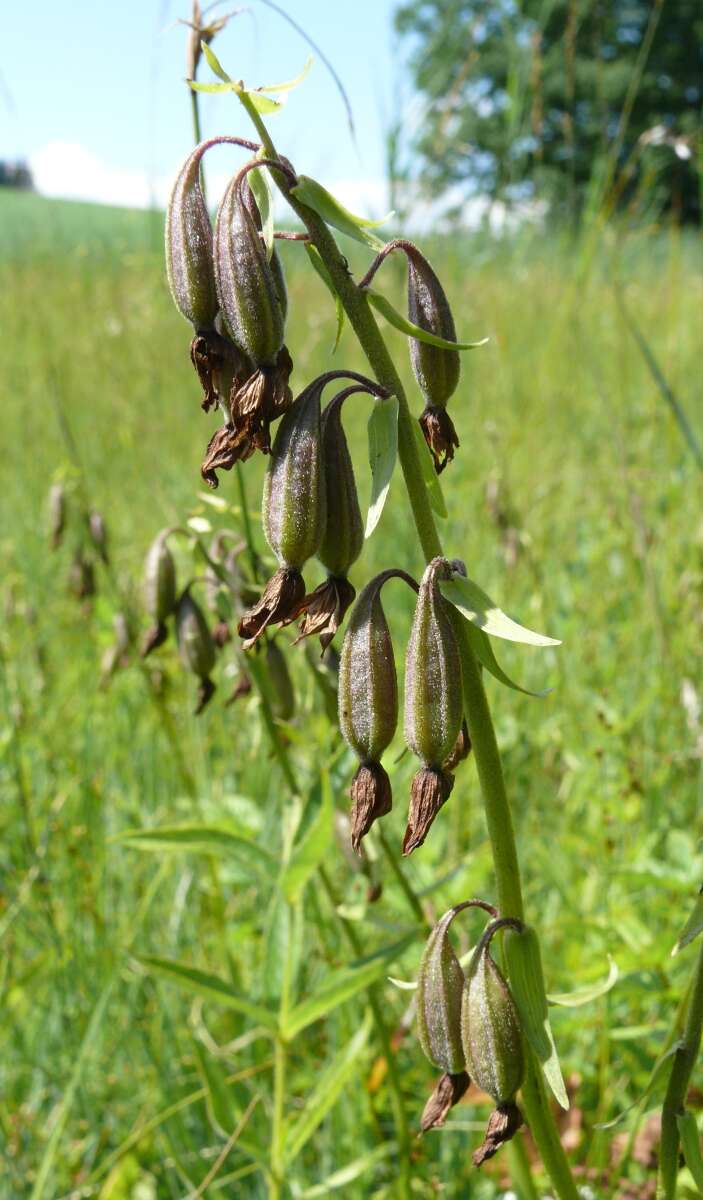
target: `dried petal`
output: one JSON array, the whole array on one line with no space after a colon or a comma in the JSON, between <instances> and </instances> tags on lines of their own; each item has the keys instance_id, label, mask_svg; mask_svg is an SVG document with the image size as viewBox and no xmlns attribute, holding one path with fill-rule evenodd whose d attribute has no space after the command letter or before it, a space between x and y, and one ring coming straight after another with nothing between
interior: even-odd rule
<instances>
[{"instance_id":1,"label":"dried petal","mask_svg":"<svg viewBox=\"0 0 703 1200\"><path fill-rule=\"evenodd\" d=\"M254 448L268 454L271 450L269 429L271 422L283 414L291 406L292 394L288 381L293 367L292 358L284 345L277 355L275 364L271 366L265 365L258 368L242 380L236 379L229 396L229 414L232 425L253 443Z\"/></svg>"},{"instance_id":2,"label":"dried petal","mask_svg":"<svg viewBox=\"0 0 703 1200\"><path fill-rule=\"evenodd\" d=\"M515 1103L508 1103L503 1105L499 1105L490 1116L482 1146L471 1156L474 1166L479 1167L487 1160L494 1156L503 1144L512 1139L523 1123L521 1114Z\"/></svg>"},{"instance_id":3,"label":"dried petal","mask_svg":"<svg viewBox=\"0 0 703 1200\"><path fill-rule=\"evenodd\" d=\"M233 387L237 387L251 374L253 367L239 349L229 340L214 330L197 332L191 343L190 357L203 390L202 409L207 412L218 403L229 404L229 396Z\"/></svg>"},{"instance_id":4,"label":"dried petal","mask_svg":"<svg viewBox=\"0 0 703 1200\"><path fill-rule=\"evenodd\" d=\"M367 762L360 765L353 779L350 793L352 801L351 822L351 843L354 850L359 851L362 838L367 834L376 819L389 813L392 807L392 795L390 781L384 769L379 763Z\"/></svg>"},{"instance_id":5,"label":"dried petal","mask_svg":"<svg viewBox=\"0 0 703 1200\"><path fill-rule=\"evenodd\" d=\"M304 614L296 642L310 636L319 635L321 647L325 650L334 637L341 624L348 609L353 602L356 594L355 590L346 578L335 578L331 576L310 594L305 596L295 617Z\"/></svg>"},{"instance_id":6,"label":"dried petal","mask_svg":"<svg viewBox=\"0 0 703 1200\"><path fill-rule=\"evenodd\" d=\"M454 457L454 449L459 447L459 440L453 423L445 408L427 406L424 410L419 419L422 431L433 458L436 471L439 475Z\"/></svg>"},{"instance_id":7,"label":"dried petal","mask_svg":"<svg viewBox=\"0 0 703 1200\"><path fill-rule=\"evenodd\" d=\"M160 622L150 627L144 638L141 651L141 657L145 658L154 650L164 643L168 635L168 629L165 623Z\"/></svg>"},{"instance_id":8,"label":"dried petal","mask_svg":"<svg viewBox=\"0 0 703 1200\"><path fill-rule=\"evenodd\" d=\"M471 752L472 745L466 721L464 720L451 753L443 764L443 770L450 773L454 771L461 761L467 758Z\"/></svg>"},{"instance_id":9,"label":"dried petal","mask_svg":"<svg viewBox=\"0 0 703 1200\"><path fill-rule=\"evenodd\" d=\"M219 486L219 480L216 474L217 470L230 470L237 461L246 461L254 452L254 447L246 437L236 432L231 425L224 425L218 429L209 441L201 467L201 476L213 490Z\"/></svg>"},{"instance_id":10,"label":"dried petal","mask_svg":"<svg viewBox=\"0 0 703 1200\"><path fill-rule=\"evenodd\" d=\"M450 1109L460 1101L470 1085L470 1079L467 1073L463 1070L454 1074L446 1073L441 1076L425 1106L422 1115L420 1124L421 1132L424 1133L443 1126Z\"/></svg>"},{"instance_id":11,"label":"dried petal","mask_svg":"<svg viewBox=\"0 0 703 1200\"><path fill-rule=\"evenodd\" d=\"M414 775L411 787L411 797L407 825L402 844L402 854L408 855L422 845L437 814L450 795L454 784L453 776L437 768L424 767Z\"/></svg>"},{"instance_id":12,"label":"dried petal","mask_svg":"<svg viewBox=\"0 0 703 1200\"><path fill-rule=\"evenodd\" d=\"M238 624L239 635L246 639L243 643L243 648L247 649L256 643L268 626L290 620L305 593L304 581L299 571L292 567L285 567L278 570L266 585L258 602L243 615Z\"/></svg>"}]
</instances>

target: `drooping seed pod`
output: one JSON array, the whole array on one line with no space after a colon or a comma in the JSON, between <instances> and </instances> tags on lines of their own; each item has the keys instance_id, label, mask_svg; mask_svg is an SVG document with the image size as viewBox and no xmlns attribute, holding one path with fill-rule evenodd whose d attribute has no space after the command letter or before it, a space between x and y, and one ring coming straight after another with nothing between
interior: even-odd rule
<instances>
[{"instance_id":1,"label":"drooping seed pod","mask_svg":"<svg viewBox=\"0 0 703 1200\"><path fill-rule=\"evenodd\" d=\"M298 640L318 634L323 652L334 637L355 597L355 590L347 578L348 571L363 549L364 532L352 462L341 420L341 411L344 401L353 393L366 392L375 396L384 395L385 391L370 381L357 383L339 392L323 411L321 420L322 454L326 500L326 522L318 557L329 572L327 580L306 597L301 606L302 619Z\"/></svg>"},{"instance_id":2,"label":"drooping seed pod","mask_svg":"<svg viewBox=\"0 0 703 1200\"><path fill-rule=\"evenodd\" d=\"M176 572L174 560L166 541L172 529L163 529L156 537L148 550L145 562L143 580L143 594L144 606L153 623L146 635L141 652L142 658L146 658L151 652L165 641L168 633L166 621L176 608Z\"/></svg>"},{"instance_id":3,"label":"drooping seed pod","mask_svg":"<svg viewBox=\"0 0 703 1200\"><path fill-rule=\"evenodd\" d=\"M127 666L130 641L127 619L123 613L118 612L113 620L114 638L113 643L106 649L101 659L100 668L100 678L99 685L101 689L106 688L119 667Z\"/></svg>"},{"instance_id":4,"label":"drooping seed pod","mask_svg":"<svg viewBox=\"0 0 703 1200\"><path fill-rule=\"evenodd\" d=\"M185 588L178 600L176 608L176 634L180 658L185 668L197 676L199 680L195 716L200 713L213 695L215 686L210 678L210 674L215 664L215 646L207 623L200 607L190 594L190 585Z\"/></svg>"},{"instance_id":5,"label":"drooping seed pod","mask_svg":"<svg viewBox=\"0 0 703 1200\"><path fill-rule=\"evenodd\" d=\"M233 390L230 397L230 418L234 429L267 454L270 448L269 424L287 409L291 401L288 379L292 369L292 361L284 345L285 301L279 262L272 267L251 210L250 190L246 184L246 173L263 165L282 166L263 159L250 161L230 182L218 209L214 238L214 266L217 295L225 326L231 338L253 364L254 370L247 380Z\"/></svg>"},{"instance_id":6,"label":"drooping seed pod","mask_svg":"<svg viewBox=\"0 0 703 1200\"><path fill-rule=\"evenodd\" d=\"M266 666L269 685L269 697L273 714L278 720L286 722L293 718L295 711L295 695L293 684L283 652L275 640L268 640L266 646Z\"/></svg>"},{"instance_id":7,"label":"drooping seed pod","mask_svg":"<svg viewBox=\"0 0 703 1200\"><path fill-rule=\"evenodd\" d=\"M392 569L380 573L362 590L354 607L343 643L340 662L338 699L340 728L343 736L361 761L351 786L352 812L352 845L356 850L376 819L392 810L391 782L380 763L380 757L394 736L398 714L397 679L391 634L382 606L380 592L387 579L399 576L416 589L416 583L403 571Z\"/></svg>"},{"instance_id":8,"label":"drooping seed pod","mask_svg":"<svg viewBox=\"0 0 703 1200\"><path fill-rule=\"evenodd\" d=\"M519 1016L507 982L489 952L490 939L502 927L521 928L521 923L509 918L492 921L485 931L477 946L468 969L462 1005L461 1026L462 1041L467 1067L476 1084L494 1099L497 1107L489 1122L484 1143L472 1157L476 1167L494 1155L503 1143L511 1138L523 1122L515 1101L515 1096L523 1081L525 1072L525 1053Z\"/></svg>"},{"instance_id":9,"label":"drooping seed pod","mask_svg":"<svg viewBox=\"0 0 703 1200\"><path fill-rule=\"evenodd\" d=\"M68 586L70 591L77 600L87 600L94 596L96 591L94 563L80 548L75 554L69 567L68 580Z\"/></svg>"},{"instance_id":10,"label":"drooping seed pod","mask_svg":"<svg viewBox=\"0 0 703 1200\"><path fill-rule=\"evenodd\" d=\"M60 483L55 483L50 487L47 505L48 509L49 532L52 549L57 549L61 543L66 523L66 496L64 486Z\"/></svg>"},{"instance_id":11,"label":"drooping seed pod","mask_svg":"<svg viewBox=\"0 0 703 1200\"><path fill-rule=\"evenodd\" d=\"M446 410L447 403L456 389L460 375L460 351L437 347L413 337L409 339L411 363L415 377L424 395L426 406L420 418L420 424L434 460L437 473L441 472L454 455L454 449L460 446L455 428ZM408 273L408 318L418 327L447 341L456 342L455 325L447 297L435 272L417 246L407 240L399 239L387 244L374 262L361 283L361 287L368 286L381 263L393 250L401 250L406 254Z\"/></svg>"},{"instance_id":12,"label":"drooping seed pod","mask_svg":"<svg viewBox=\"0 0 703 1200\"><path fill-rule=\"evenodd\" d=\"M109 560L108 551L108 539L107 530L104 519L99 511L92 509L88 515L88 528L92 542L103 562L107 564Z\"/></svg>"},{"instance_id":13,"label":"drooping seed pod","mask_svg":"<svg viewBox=\"0 0 703 1200\"><path fill-rule=\"evenodd\" d=\"M446 559L436 558L427 567L421 581L406 658L405 707L405 739L412 751L421 759L423 766L413 779L408 823L403 842L403 853L408 854L422 844L437 813L452 792L453 778L443 765L451 755L461 728L463 712L461 666L458 648L444 598L439 591L438 580L451 578L452 568Z\"/></svg>"}]
</instances>

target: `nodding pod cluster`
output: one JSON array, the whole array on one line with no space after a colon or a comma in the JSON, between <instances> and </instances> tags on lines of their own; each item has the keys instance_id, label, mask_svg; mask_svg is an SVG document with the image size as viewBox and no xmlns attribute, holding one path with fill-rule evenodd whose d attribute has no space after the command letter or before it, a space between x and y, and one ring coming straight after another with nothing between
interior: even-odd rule
<instances>
[{"instance_id":1,"label":"nodding pod cluster","mask_svg":"<svg viewBox=\"0 0 703 1200\"><path fill-rule=\"evenodd\" d=\"M289 384L293 364L283 339L288 305L280 257L265 238L249 172L266 166L286 192L298 179L288 160L263 158L257 144L231 136L203 141L187 158L176 179L166 218L166 256L168 280L176 306L193 327L191 358L203 390L202 409L218 408L224 421L208 442L201 475L214 488L218 473L260 451L268 456L262 505L263 532L279 566L258 596L239 611L237 626L244 650L255 646L272 628L299 622L297 641L317 635L325 654L356 597L348 574L361 553L364 536L353 465L341 417L348 397L362 392L378 403L389 396L385 388L353 370L327 371L293 397ZM391 635L381 603L381 589L388 578L401 577L417 591L417 601L406 656L404 711L405 742L420 762L412 784L403 851L407 855L422 844L435 817L451 793L455 768L471 749L463 712L460 659L447 604L438 584L451 576L456 566L439 557L429 564L419 585L399 569L384 571L363 588L353 610L341 651L337 709L342 733L360 761L351 786L351 840L356 851L375 820L391 810L391 781L379 760L395 735L398 715L397 682ZM419 421L438 472L450 461L459 442L446 407L459 382L459 351L410 337L410 363L426 404ZM167 615L176 610L182 659L200 678L205 703L213 654L204 649L205 631L188 588L177 602L165 534L150 550L151 582L146 601L154 622L145 651L164 640ZM402 250L407 260L409 320L443 342L456 342L455 326L444 290L429 263L414 244L401 239L385 245L358 286L365 290L392 251ZM255 154L230 179L212 227L200 183L201 160L210 147L223 144L238 146ZM308 592L302 571L315 556L328 573L323 583ZM323 390L335 380L345 383L323 408ZM220 645L229 635L229 627L219 623L213 640Z\"/></svg>"},{"instance_id":2,"label":"nodding pod cluster","mask_svg":"<svg viewBox=\"0 0 703 1200\"><path fill-rule=\"evenodd\" d=\"M48 535L52 550L57 551L66 542L70 544L71 558L67 578L68 589L72 596L84 605L89 605L97 590L96 566L100 563L109 568L110 562L108 533L103 515L96 509L75 505L76 498L62 482L56 482L50 486L47 501Z\"/></svg>"},{"instance_id":3,"label":"nodding pod cluster","mask_svg":"<svg viewBox=\"0 0 703 1200\"><path fill-rule=\"evenodd\" d=\"M463 1097L472 1081L494 1100L496 1107L489 1120L483 1144L472 1156L476 1167L494 1155L504 1143L512 1138L523 1122L515 1098L525 1075L525 1050L518 1011L506 980L490 953L490 941L500 929L510 929L521 935L525 927L514 918L499 918L496 908L482 900L469 900L452 907L438 922L429 936L421 963L417 985L417 1035L426 1057L442 1074L421 1116L422 1133L442 1126L451 1108ZM491 917L464 971L449 939L449 928L458 913L471 907L485 910Z\"/></svg>"}]
</instances>

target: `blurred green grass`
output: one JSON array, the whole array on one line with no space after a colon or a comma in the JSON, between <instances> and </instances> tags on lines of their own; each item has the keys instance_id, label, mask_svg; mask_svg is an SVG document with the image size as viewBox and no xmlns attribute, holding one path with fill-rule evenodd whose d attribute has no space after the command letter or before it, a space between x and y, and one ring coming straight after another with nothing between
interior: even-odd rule
<instances>
[{"instance_id":1,"label":"blurred green grass","mask_svg":"<svg viewBox=\"0 0 703 1200\"><path fill-rule=\"evenodd\" d=\"M46 1196L176 1197L202 1178L222 1145L200 1098L168 1118L120 1158L108 1189L104 1165L133 1129L201 1085L195 1042L216 1046L224 1071L254 1073L232 1089L238 1114L259 1089L264 1098L246 1129L250 1144L267 1145L270 1048L236 1014L199 1004L133 966L127 950L190 962L229 978L253 998L267 996L275 938L263 899L231 862L140 854L109 839L137 826L229 819L276 851L281 845L282 786L265 743L255 700L225 709L226 667L218 668L218 697L199 721L190 716L193 689L165 649L166 698L158 706L135 666L99 689L99 660L109 641L118 599L103 575L93 606L81 608L66 590L72 541L53 554L47 546L45 503L50 482L65 479L76 507L82 488L108 521L116 584L135 598L145 549L158 529L196 511L217 519L200 499L200 456L215 423L201 413L188 355L189 330L172 307L163 276L160 216L0 193L0 378L4 445L0 462L3 718L0 765L1 1134L8 1175L0 1196L29 1195L93 1010L108 982L107 1014L90 1046L48 1180ZM632 311L701 438L696 402L703 281L699 238L674 232L609 229L593 247L546 233L497 242L476 234L429 240L427 249L453 305L460 337L490 336L489 346L467 355L452 411L462 446L442 480L450 516L441 529L445 546L511 615L564 640L557 652L497 645L498 658L522 684L555 689L541 702L489 685L515 816L529 912L543 935L548 990L566 992L606 974L609 952L621 970L615 990L584 1009L553 1011L555 1034L585 1127L576 1156L594 1169L608 1164L608 1136L591 1129L638 1098L663 1044L685 985L689 955L668 956L700 883L701 720L698 699L703 577L700 475L619 314L612 284L621 279ZM428 889L436 914L467 895L492 895L490 861L473 764L468 762L426 845L404 866L416 890ZM364 366L348 328L333 361L334 307L297 245L285 245L295 389L331 365ZM386 1100L365 1091L365 1073L345 1094L297 1163L299 1187L311 1186L391 1136ZM418 1195L435 1195L433 1180L444 1180L446 1195L495 1196L502 1165L476 1181L468 1165L472 1123L486 1120L486 1106L458 1108L445 1133L417 1144ZM387 564L422 569L399 471L379 528L352 573L357 587ZM307 1032L293 1050L291 1106L301 1108L324 1059L362 1023L358 998ZM305 993L324 967L350 958L314 882L304 895L305 947L297 984ZM337 743L319 713L299 652L289 653L300 701L291 751L304 781ZM388 878L383 898L356 927L368 950L394 939L410 921L400 894ZM410 1113L420 1114L433 1074L409 1035L398 1047L398 1063ZM408 755L393 770L395 807L383 824L395 846L400 843L411 763ZM345 410L363 498L368 494L363 399ZM409 599L387 589L400 671L410 617ZM383 1196L393 1169L383 1160L341 1194ZM348 905L363 900L364 885L336 852L329 866ZM400 334L387 334L417 412L421 409ZM261 1173L224 1185L222 1194L264 1195ZM256 514L264 464L246 463L246 488ZM409 995L385 987L389 1018L400 1023ZM335 767L335 800L345 809L349 758ZM415 943L391 972L412 979L420 954ZM402 305L402 273L390 268L383 286ZM234 1148L219 1179L252 1161ZM235 480L223 474L219 495L237 504ZM72 463L62 431L69 426L82 472ZM196 782L192 795L184 782L183 763Z\"/></svg>"}]
</instances>

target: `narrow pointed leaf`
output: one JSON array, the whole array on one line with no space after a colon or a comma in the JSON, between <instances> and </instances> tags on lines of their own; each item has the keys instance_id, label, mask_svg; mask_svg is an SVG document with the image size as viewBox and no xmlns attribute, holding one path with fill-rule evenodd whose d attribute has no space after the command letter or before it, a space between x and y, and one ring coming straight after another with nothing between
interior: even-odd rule
<instances>
[{"instance_id":1,"label":"narrow pointed leaf","mask_svg":"<svg viewBox=\"0 0 703 1200\"><path fill-rule=\"evenodd\" d=\"M539 945L536 935L531 928L525 927L521 933L510 930L505 937L505 954L509 972L510 988L519 1013L524 1034L540 1063L546 1079L555 1097L562 1108L568 1110L569 1102L550 1025Z\"/></svg>"},{"instance_id":2,"label":"narrow pointed leaf","mask_svg":"<svg viewBox=\"0 0 703 1200\"><path fill-rule=\"evenodd\" d=\"M483 630L486 634L517 642L543 647L561 645L560 641L535 632L519 624L506 615L475 582L457 574L454 578L440 585L443 594L462 614L470 622Z\"/></svg>"},{"instance_id":3,"label":"narrow pointed leaf","mask_svg":"<svg viewBox=\"0 0 703 1200\"><path fill-rule=\"evenodd\" d=\"M418 422L413 419L412 428L416 443L424 483L428 493L428 498L431 506L436 515L445 520L448 515L438 474L435 469L432 456Z\"/></svg>"},{"instance_id":4,"label":"narrow pointed leaf","mask_svg":"<svg viewBox=\"0 0 703 1200\"><path fill-rule=\"evenodd\" d=\"M326 222L352 238L379 252L383 247L383 242L368 230L385 223L388 217L380 221L370 221L356 216L343 207L323 186L313 179L300 175L297 184L290 191L300 201L318 213Z\"/></svg>"},{"instance_id":5,"label":"narrow pointed leaf","mask_svg":"<svg viewBox=\"0 0 703 1200\"><path fill-rule=\"evenodd\" d=\"M487 671L503 684L526 695L542 698L549 694L552 689L532 690L523 687L510 678L497 661L490 639L483 630L468 622L467 627L469 639L476 656Z\"/></svg>"},{"instance_id":6,"label":"narrow pointed leaf","mask_svg":"<svg viewBox=\"0 0 703 1200\"><path fill-rule=\"evenodd\" d=\"M220 79L227 82L232 82L231 77L226 73L214 52L206 41L201 40L201 48L204 56L213 73Z\"/></svg>"},{"instance_id":7,"label":"narrow pointed leaf","mask_svg":"<svg viewBox=\"0 0 703 1200\"><path fill-rule=\"evenodd\" d=\"M703 930L703 888L695 901L694 907L679 936L671 953L673 957L682 949L693 942Z\"/></svg>"},{"instance_id":8,"label":"narrow pointed leaf","mask_svg":"<svg viewBox=\"0 0 703 1200\"><path fill-rule=\"evenodd\" d=\"M607 977L597 983L567 993L555 994L547 994L548 1004L572 1008L583 1006L604 995L613 988L619 976L619 971L617 965L612 957L608 955L609 965L609 971Z\"/></svg>"},{"instance_id":9,"label":"narrow pointed leaf","mask_svg":"<svg viewBox=\"0 0 703 1200\"><path fill-rule=\"evenodd\" d=\"M217 94L229 92L240 93L242 88L234 81L223 83L203 83L189 79L188 84L193 91L211 94Z\"/></svg>"},{"instance_id":10,"label":"narrow pointed leaf","mask_svg":"<svg viewBox=\"0 0 703 1200\"><path fill-rule=\"evenodd\" d=\"M283 871L281 879L281 888L287 900L294 904L301 896L307 882L326 854L333 836L333 800L328 771L323 771L321 778L321 801L317 812L305 832L300 842L294 845L290 858Z\"/></svg>"},{"instance_id":11,"label":"narrow pointed leaf","mask_svg":"<svg viewBox=\"0 0 703 1200\"><path fill-rule=\"evenodd\" d=\"M368 1015L361 1027L326 1067L312 1091L306 1098L304 1109L301 1116L288 1132L284 1152L285 1161L288 1166L293 1162L338 1099L347 1082L356 1071L356 1062L366 1047L370 1030L370 1020Z\"/></svg>"},{"instance_id":12,"label":"narrow pointed leaf","mask_svg":"<svg viewBox=\"0 0 703 1200\"><path fill-rule=\"evenodd\" d=\"M375 402L368 423L368 438L369 460L371 471L371 497L366 521L365 538L370 537L377 525L385 504L397 456L397 442L398 402L396 396Z\"/></svg>"},{"instance_id":13,"label":"narrow pointed leaf","mask_svg":"<svg viewBox=\"0 0 703 1200\"><path fill-rule=\"evenodd\" d=\"M701 1151L700 1137L695 1117L691 1111L687 1111L681 1115L677 1116L677 1122L684 1158L687 1166L699 1191L703 1194L703 1155Z\"/></svg>"},{"instance_id":14,"label":"narrow pointed leaf","mask_svg":"<svg viewBox=\"0 0 703 1200\"><path fill-rule=\"evenodd\" d=\"M309 56L301 72L295 77L288 81L259 87L256 91L260 93L277 93L291 90L298 86L305 78L309 72L314 61L313 56Z\"/></svg>"},{"instance_id":15,"label":"narrow pointed leaf","mask_svg":"<svg viewBox=\"0 0 703 1200\"><path fill-rule=\"evenodd\" d=\"M204 1086L206 1111L209 1121L218 1135L225 1138L231 1134L237 1123L237 1115L234 1107L231 1088L227 1083L225 1073L219 1061L203 1045L197 1038L193 1038L193 1048L199 1075Z\"/></svg>"},{"instance_id":16,"label":"narrow pointed leaf","mask_svg":"<svg viewBox=\"0 0 703 1200\"><path fill-rule=\"evenodd\" d=\"M386 974L389 964L403 952L416 936L414 931L401 940L344 969L332 971L314 994L294 1007L289 1013L280 1034L287 1040L291 1040L304 1028L325 1016L336 1007L379 980Z\"/></svg>"},{"instance_id":17,"label":"narrow pointed leaf","mask_svg":"<svg viewBox=\"0 0 703 1200\"><path fill-rule=\"evenodd\" d=\"M457 351L479 348L487 343L489 339L485 338L474 342L456 342L445 339L431 333L412 322L398 311L382 294L369 287L365 289L365 293L373 307L394 327L403 333L417 340L439 348Z\"/></svg>"},{"instance_id":18,"label":"narrow pointed leaf","mask_svg":"<svg viewBox=\"0 0 703 1200\"><path fill-rule=\"evenodd\" d=\"M372 1150L349 1163L326 1177L323 1181L308 1188L300 1194L299 1200L326 1200L330 1192L340 1189L352 1182L383 1159L397 1154L398 1147L396 1142L385 1142Z\"/></svg>"},{"instance_id":19,"label":"narrow pointed leaf","mask_svg":"<svg viewBox=\"0 0 703 1200\"><path fill-rule=\"evenodd\" d=\"M333 355L338 347L344 326L345 314L344 308L340 298L337 293L330 275L316 247L309 243L304 243L305 249L312 265L318 275L325 284L334 299L336 311L337 324L336 337L332 351Z\"/></svg>"},{"instance_id":20,"label":"narrow pointed leaf","mask_svg":"<svg viewBox=\"0 0 703 1200\"><path fill-rule=\"evenodd\" d=\"M265 115L274 113L280 110L283 106L283 101L276 101L256 90L247 90L240 87L236 89L241 95L246 95L255 109L260 113Z\"/></svg>"},{"instance_id":21,"label":"narrow pointed leaf","mask_svg":"<svg viewBox=\"0 0 703 1200\"><path fill-rule=\"evenodd\" d=\"M224 857L231 856L249 866L252 874L272 869L276 862L275 857L264 847L248 838L223 828L200 825L193 825L131 830L119 835L115 840L124 845L144 851L158 852L205 853Z\"/></svg>"},{"instance_id":22,"label":"narrow pointed leaf","mask_svg":"<svg viewBox=\"0 0 703 1200\"><path fill-rule=\"evenodd\" d=\"M260 1025L274 1031L278 1024L275 1014L269 1009L252 1002L232 989L227 982L218 977L181 963L148 956L135 956L138 962L153 974L176 983L185 990L233 1009Z\"/></svg>"}]
</instances>

